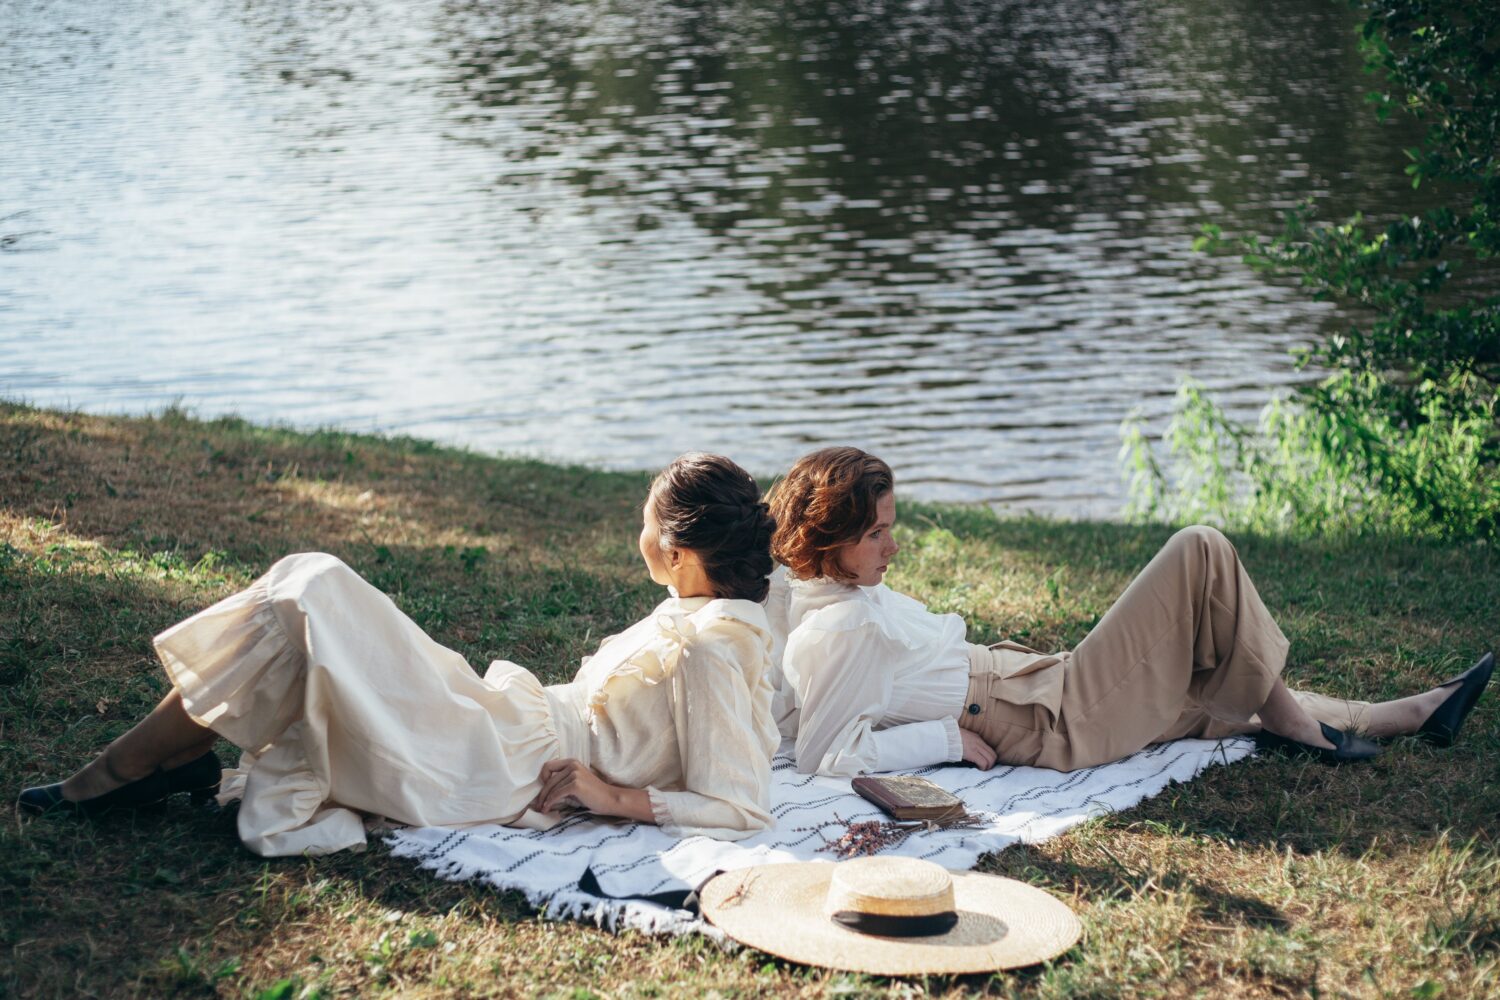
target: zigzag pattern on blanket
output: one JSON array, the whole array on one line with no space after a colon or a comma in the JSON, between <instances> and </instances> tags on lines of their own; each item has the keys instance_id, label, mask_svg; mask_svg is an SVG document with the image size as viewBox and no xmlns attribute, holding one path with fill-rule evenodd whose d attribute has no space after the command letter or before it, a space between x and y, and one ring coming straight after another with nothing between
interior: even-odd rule
<instances>
[{"instance_id":1,"label":"zigzag pattern on blanket","mask_svg":"<svg viewBox=\"0 0 1500 1000\"><path fill-rule=\"evenodd\" d=\"M714 872L770 862L827 859L818 849L842 833L845 822L884 817L880 810L850 790L849 780L799 774L786 744L773 761L772 804L776 827L747 840L729 843L698 836L678 841L652 826L575 816L547 832L488 825L463 829L403 828L389 834L392 850L447 880L479 880L496 888L519 890L547 916L579 920L609 928L672 934L708 929L690 913L642 897L693 889ZM1240 738L1221 741L1186 740L1152 746L1117 762L1068 773L1025 767L998 767L988 772L950 765L914 770L957 795L984 822L978 827L916 833L888 853L925 858L953 869L969 869L981 855L1016 843L1042 841L1094 816L1127 808L1177 782L1189 780L1211 763L1239 760L1253 752L1251 740ZM590 868L604 897L580 891L580 881Z\"/></svg>"}]
</instances>

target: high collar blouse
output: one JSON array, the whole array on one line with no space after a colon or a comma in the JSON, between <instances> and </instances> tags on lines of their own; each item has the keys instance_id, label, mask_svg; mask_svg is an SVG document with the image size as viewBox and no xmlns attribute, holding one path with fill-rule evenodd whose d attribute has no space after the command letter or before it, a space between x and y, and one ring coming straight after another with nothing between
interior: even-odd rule
<instances>
[{"instance_id":1,"label":"high collar blouse","mask_svg":"<svg viewBox=\"0 0 1500 1000\"><path fill-rule=\"evenodd\" d=\"M962 744L956 719L968 686L968 648L963 620L955 614L932 614L922 603L882 585L862 587L825 578L802 580L786 572L777 579L767 608L774 632L785 629L775 710L784 735L795 731L797 764L802 773L848 774L909 768L962 759Z\"/></svg>"}]
</instances>

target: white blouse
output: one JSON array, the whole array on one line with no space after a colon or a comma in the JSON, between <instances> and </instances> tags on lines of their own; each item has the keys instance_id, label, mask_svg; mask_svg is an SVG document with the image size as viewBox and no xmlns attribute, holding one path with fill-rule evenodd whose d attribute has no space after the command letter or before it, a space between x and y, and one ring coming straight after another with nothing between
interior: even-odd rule
<instances>
[{"instance_id":1,"label":"white blouse","mask_svg":"<svg viewBox=\"0 0 1500 1000\"><path fill-rule=\"evenodd\" d=\"M562 745L614 784L647 789L657 824L673 835L739 839L770 825L770 762L779 737L770 711L772 692L768 654L771 640L761 606L747 600L672 597L626 631L604 640L596 654L585 659L572 684L547 688ZM579 721L588 732L572 739L564 730ZM582 709L577 717L559 709L560 702Z\"/></svg>"},{"instance_id":2,"label":"white blouse","mask_svg":"<svg viewBox=\"0 0 1500 1000\"><path fill-rule=\"evenodd\" d=\"M827 579L801 580L787 573L777 573L766 609L775 634L783 625L777 590L783 591L785 634L775 704L778 726L786 736L795 731L797 764L801 773L846 774L903 769L962 759L962 744L957 718L967 696L969 663L964 621L957 614L931 614L922 603L881 585L866 588Z\"/></svg>"}]
</instances>

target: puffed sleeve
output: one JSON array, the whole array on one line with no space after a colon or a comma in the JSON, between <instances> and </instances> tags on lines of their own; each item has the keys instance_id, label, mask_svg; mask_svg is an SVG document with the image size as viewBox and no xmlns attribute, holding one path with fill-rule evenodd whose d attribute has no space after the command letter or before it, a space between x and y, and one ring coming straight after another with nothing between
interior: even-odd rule
<instances>
[{"instance_id":1,"label":"puffed sleeve","mask_svg":"<svg viewBox=\"0 0 1500 1000\"><path fill-rule=\"evenodd\" d=\"M683 772L682 790L666 790L649 785L647 789L657 824L675 836L703 835L725 840L741 839L770 826L770 760L777 740L768 705L756 706L754 698L770 699L769 686L760 682L761 670L752 670L757 685L753 690L742 664L736 644L723 641L696 643L671 676L672 709Z\"/></svg>"},{"instance_id":2,"label":"puffed sleeve","mask_svg":"<svg viewBox=\"0 0 1500 1000\"><path fill-rule=\"evenodd\" d=\"M950 718L904 724L878 730L892 699L896 666L905 648L871 621L852 627L827 630L806 625L796 630L788 642L783 661L797 686L799 709L796 755L799 772L844 775L915 768L962 758L962 743L956 720Z\"/></svg>"}]
</instances>

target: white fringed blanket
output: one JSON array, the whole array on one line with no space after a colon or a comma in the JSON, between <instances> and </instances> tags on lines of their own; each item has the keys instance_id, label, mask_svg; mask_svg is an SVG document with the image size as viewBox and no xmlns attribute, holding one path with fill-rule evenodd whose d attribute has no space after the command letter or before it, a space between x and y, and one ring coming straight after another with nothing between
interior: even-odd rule
<instances>
[{"instance_id":1,"label":"white fringed blanket","mask_svg":"<svg viewBox=\"0 0 1500 1000\"><path fill-rule=\"evenodd\" d=\"M387 836L395 856L410 857L445 880L480 880L496 888L517 890L548 916L583 920L611 928L673 934L712 931L694 913L680 907L681 898L716 872L763 863L834 859L819 847L842 836L846 823L887 817L851 790L849 780L798 774L787 744L773 761L772 808L776 826L749 839L731 843L703 837L675 839L653 826L575 817L546 832L489 825L461 829L409 828L394 830ZM928 767L914 772L957 794L982 821L979 826L918 832L882 853L921 857L954 869L969 869L983 853L999 851L1015 842L1040 842L1092 817L1128 808L1175 782L1186 782L1212 763L1230 763L1254 752L1251 739L1238 738L1220 741L1184 740L1152 746L1118 762L1069 773L1026 767L997 767L988 772L957 766Z\"/></svg>"}]
</instances>

